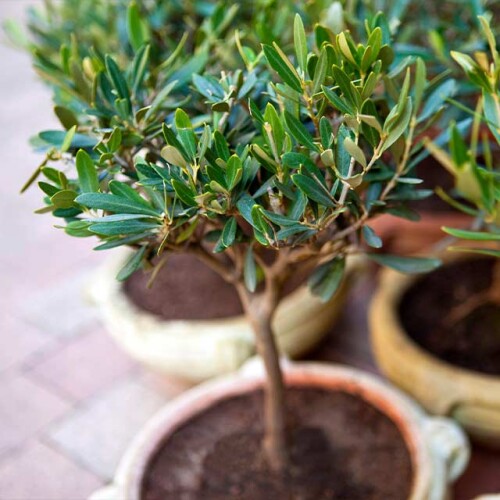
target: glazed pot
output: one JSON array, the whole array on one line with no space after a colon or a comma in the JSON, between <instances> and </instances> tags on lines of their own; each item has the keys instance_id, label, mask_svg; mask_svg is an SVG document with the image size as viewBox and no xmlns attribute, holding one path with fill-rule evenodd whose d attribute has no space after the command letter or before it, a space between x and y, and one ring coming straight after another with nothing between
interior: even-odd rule
<instances>
[{"instance_id":1,"label":"glazed pot","mask_svg":"<svg viewBox=\"0 0 500 500\"><path fill-rule=\"evenodd\" d=\"M284 365L286 382L291 386L346 392L363 399L390 418L399 430L410 452L414 474L410 500L443 500L447 497L450 484L462 473L469 459L469 448L467 440L460 428L450 420L443 418L428 417L420 407L402 393L370 374L346 367L316 363L293 363ZM225 399L254 391L262 386L264 378L262 366L259 360L252 361L243 367L238 373L199 385L166 405L146 426L132 444L121 461L113 484L93 495L91 500L140 500L142 481L150 461L160 446L182 424Z\"/></svg>"},{"instance_id":2,"label":"glazed pot","mask_svg":"<svg viewBox=\"0 0 500 500\"><path fill-rule=\"evenodd\" d=\"M500 446L500 378L468 370L443 361L418 345L408 336L400 320L398 309L402 297L417 278L386 269L381 274L379 287L372 300L369 313L369 320L373 350L379 368L394 383L412 396L432 414L453 417L464 427L475 440L494 447ZM443 256L444 263L467 258L467 254L447 252Z\"/></svg>"},{"instance_id":3,"label":"glazed pot","mask_svg":"<svg viewBox=\"0 0 500 500\"><path fill-rule=\"evenodd\" d=\"M156 370L192 382L198 382L236 370L249 358L255 354L256 350L253 331L243 315L219 319L199 320L165 320L136 306L124 292L121 283L116 280L117 273L129 256L127 251L115 255L102 266L92 278L88 291L91 300L96 306L107 329L117 342L134 358ZM324 303L310 293L308 286L301 286L283 299L275 315L274 326L280 351L288 357L297 358L314 348L330 330L342 307L355 270L360 267L360 260L353 259L348 265L345 278L337 294L329 301Z\"/></svg>"}]
</instances>

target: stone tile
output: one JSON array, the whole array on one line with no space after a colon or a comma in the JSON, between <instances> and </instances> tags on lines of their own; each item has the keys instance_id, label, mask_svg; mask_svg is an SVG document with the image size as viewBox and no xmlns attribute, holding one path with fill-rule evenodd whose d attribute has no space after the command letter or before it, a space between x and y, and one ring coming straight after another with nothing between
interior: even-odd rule
<instances>
[{"instance_id":1,"label":"stone tile","mask_svg":"<svg viewBox=\"0 0 500 500\"><path fill-rule=\"evenodd\" d=\"M83 270L56 283L52 283L50 287L33 293L14 313L30 324L34 325L52 337L70 337L86 331L97 324L97 314L96 309L90 305L85 296L85 288L92 275L93 268Z\"/></svg>"},{"instance_id":2,"label":"stone tile","mask_svg":"<svg viewBox=\"0 0 500 500\"><path fill-rule=\"evenodd\" d=\"M22 321L3 314L0 320L0 374L8 369L21 364L33 355L45 349L53 343L51 338L32 326L25 324Z\"/></svg>"},{"instance_id":3,"label":"stone tile","mask_svg":"<svg viewBox=\"0 0 500 500\"><path fill-rule=\"evenodd\" d=\"M61 393L76 401L85 399L108 387L114 382L132 370L136 365L125 353L121 351L104 330L98 329L91 333L78 337L66 344L60 349L49 355L30 370L29 375Z\"/></svg>"},{"instance_id":4,"label":"stone tile","mask_svg":"<svg viewBox=\"0 0 500 500\"><path fill-rule=\"evenodd\" d=\"M29 439L33 437L47 425L63 415L70 407L68 403L45 388L22 375L16 374L10 374L0 378L0 456L13 448L21 445Z\"/></svg>"},{"instance_id":5,"label":"stone tile","mask_svg":"<svg viewBox=\"0 0 500 500\"><path fill-rule=\"evenodd\" d=\"M99 478L78 466L56 451L40 442L32 442L15 454L0 463L0 500L84 500L102 484Z\"/></svg>"},{"instance_id":6,"label":"stone tile","mask_svg":"<svg viewBox=\"0 0 500 500\"><path fill-rule=\"evenodd\" d=\"M129 379L124 381L80 407L71 415L54 425L48 435L51 443L55 443L68 456L105 480L111 479L122 456L131 441L145 423L167 400L135 379Z\"/></svg>"}]
</instances>

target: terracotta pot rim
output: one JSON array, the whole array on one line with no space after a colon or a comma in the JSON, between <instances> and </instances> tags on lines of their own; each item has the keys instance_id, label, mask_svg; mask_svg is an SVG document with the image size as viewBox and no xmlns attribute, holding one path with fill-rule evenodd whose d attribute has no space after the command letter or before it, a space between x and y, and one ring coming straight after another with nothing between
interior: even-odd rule
<instances>
[{"instance_id":1,"label":"terracotta pot rim","mask_svg":"<svg viewBox=\"0 0 500 500\"><path fill-rule=\"evenodd\" d=\"M397 427L406 444L412 460L413 474L412 498L423 498L422 492L427 491L432 475L432 459L423 433L424 422L428 419L422 409L405 395L386 384L374 376L355 369L318 363L295 363L286 368L286 380L291 386L318 387L344 391L362 398L390 418ZM204 383L182 395L159 412L138 437L120 465L115 482L120 485L126 497L132 500L140 500L140 490L145 471L152 456L171 434L184 422L221 400L252 391L262 386L263 378L262 373L249 375L243 373Z\"/></svg>"},{"instance_id":2,"label":"terracotta pot rim","mask_svg":"<svg viewBox=\"0 0 500 500\"><path fill-rule=\"evenodd\" d=\"M478 372L449 363L423 348L408 335L400 319L398 312L399 301L405 292L419 279L419 275L406 275L387 268L381 271L379 286L372 299L369 312L370 322L380 321L380 315L390 322L387 329L397 340L398 344L404 344L406 348L410 349L413 355L426 360L426 362L436 367L443 372L447 372L452 377L458 377L462 380L467 380L473 383L478 381L491 387L491 391L497 391L500 400L500 376ZM448 252L444 251L440 256L445 264L470 259L472 254ZM471 258L478 259L485 259L489 256L477 254ZM418 369L417 363L414 369Z\"/></svg>"}]
</instances>

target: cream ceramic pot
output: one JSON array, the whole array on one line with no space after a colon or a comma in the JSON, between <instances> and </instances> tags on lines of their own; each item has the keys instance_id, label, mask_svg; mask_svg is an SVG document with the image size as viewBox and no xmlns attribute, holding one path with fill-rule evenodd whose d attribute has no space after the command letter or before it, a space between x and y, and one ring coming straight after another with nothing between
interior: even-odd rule
<instances>
[{"instance_id":1,"label":"cream ceramic pot","mask_svg":"<svg viewBox=\"0 0 500 500\"><path fill-rule=\"evenodd\" d=\"M389 379L420 402L428 411L434 414L453 417L468 431L473 438L490 446L500 446L500 378L469 371L442 361L413 342L406 333L399 318L398 307L403 294L412 284L416 278L385 269L381 274L379 288L372 300L369 315L369 320L373 350L379 367ZM466 254L454 254L449 252L442 257L446 263L456 259L468 258Z\"/></svg>"},{"instance_id":2,"label":"cream ceramic pot","mask_svg":"<svg viewBox=\"0 0 500 500\"><path fill-rule=\"evenodd\" d=\"M94 275L88 290L91 301L96 305L107 329L114 338L132 357L161 372L193 382L201 381L236 370L249 358L255 354L254 334L244 316L238 316L221 319L205 320L184 320L166 321L137 307L123 291L121 283L116 280L116 275L130 255L126 250L112 256ZM342 308L353 272L360 264L360 260L352 260L348 267L345 278L337 294L325 304L313 295L306 286L302 286L284 298L275 314L274 327L281 352L291 358L299 357L316 346L330 329Z\"/></svg>"},{"instance_id":3,"label":"cream ceramic pot","mask_svg":"<svg viewBox=\"0 0 500 500\"><path fill-rule=\"evenodd\" d=\"M370 374L346 367L317 363L292 363L284 366L285 377L288 384L295 386L347 392L363 399L385 414L396 424L410 451L414 473L410 500L443 500L448 498L450 484L463 472L469 458L469 448L467 440L460 428L450 420L439 417L428 417L420 407L402 393ZM90 500L140 500L142 480L150 460L164 441L182 424L222 400L253 391L262 386L264 377L260 360L251 360L238 373L199 385L166 405L146 426L132 444L121 461L113 484L93 495Z\"/></svg>"}]
</instances>

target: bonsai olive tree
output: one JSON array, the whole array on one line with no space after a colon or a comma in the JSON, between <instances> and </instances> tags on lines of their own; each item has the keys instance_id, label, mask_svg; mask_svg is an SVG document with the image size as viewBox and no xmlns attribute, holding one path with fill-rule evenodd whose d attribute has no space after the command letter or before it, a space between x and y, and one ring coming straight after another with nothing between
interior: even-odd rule
<instances>
[{"instance_id":1,"label":"bonsai olive tree","mask_svg":"<svg viewBox=\"0 0 500 500\"><path fill-rule=\"evenodd\" d=\"M426 68L421 60L407 60L394 68L389 29L381 14L366 21L364 42L355 41L349 32L334 33L321 25L307 32L299 15L294 18L293 44L265 43L261 49L249 47L238 36L234 44L241 56L242 66L216 74L212 67L191 76L189 84L179 84L174 75L191 61L188 50L176 50L162 62L154 59L159 40L151 39L134 44L134 56L115 58L74 42L58 63L50 62L51 80L56 89L57 114L66 130L41 132L34 143L45 152L45 158L25 187L37 180L47 205L38 212L49 212L60 220L59 227L74 237L96 236L101 240L96 251L127 245L135 251L117 278L123 281L140 268L156 273L172 253L189 253L200 259L236 287L266 369L264 450L270 468L281 472L288 463L286 393L271 322L287 279L297 271L308 272L311 291L328 301L343 278L346 258L360 252L377 262L406 272L423 272L437 267L437 259L409 258L380 254L381 240L368 225L371 218L384 213L415 219L417 215L406 206L407 202L431 194L418 188L420 180L411 176L411 169L426 152L422 142L415 140L427 126L427 121L445 102L439 96L427 101L437 84L426 80Z\"/></svg>"}]
</instances>

